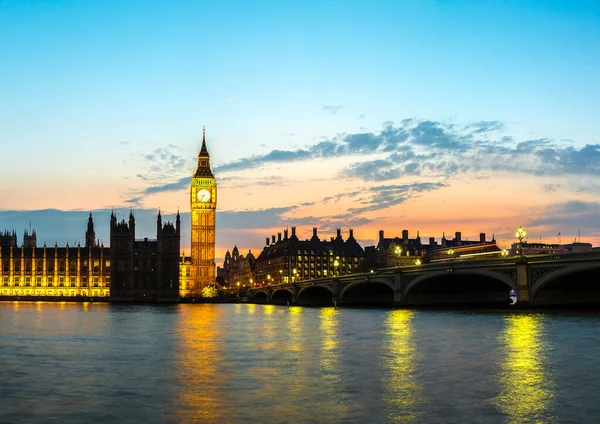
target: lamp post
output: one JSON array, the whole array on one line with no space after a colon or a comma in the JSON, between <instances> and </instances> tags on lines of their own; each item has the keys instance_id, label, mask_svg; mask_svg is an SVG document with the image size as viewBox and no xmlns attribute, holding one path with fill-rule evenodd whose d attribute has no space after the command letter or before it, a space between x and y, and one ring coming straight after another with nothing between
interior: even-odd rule
<instances>
[{"instance_id":1,"label":"lamp post","mask_svg":"<svg viewBox=\"0 0 600 424\"><path fill-rule=\"evenodd\" d=\"M447 252L449 256L453 256L455 252L454 251L453 249L449 249Z\"/></svg>"},{"instance_id":2,"label":"lamp post","mask_svg":"<svg viewBox=\"0 0 600 424\"><path fill-rule=\"evenodd\" d=\"M508 251L507 249L503 249L501 252L501 256L503 257L507 257L509 252Z\"/></svg>"},{"instance_id":3,"label":"lamp post","mask_svg":"<svg viewBox=\"0 0 600 424\"><path fill-rule=\"evenodd\" d=\"M271 275L269 274L268 273L267 278L268 285L271 285L270 279L271 281Z\"/></svg>"},{"instance_id":4,"label":"lamp post","mask_svg":"<svg viewBox=\"0 0 600 424\"><path fill-rule=\"evenodd\" d=\"M295 282L297 271L297 270L295 267L292 271L292 282Z\"/></svg>"},{"instance_id":5,"label":"lamp post","mask_svg":"<svg viewBox=\"0 0 600 424\"><path fill-rule=\"evenodd\" d=\"M279 284L282 284L282 281L283 277L282 276L283 270L280 269L279 272L280 275Z\"/></svg>"},{"instance_id":6,"label":"lamp post","mask_svg":"<svg viewBox=\"0 0 600 424\"><path fill-rule=\"evenodd\" d=\"M519 241L519 245L518 250L519 250L518 254L523 256L523 252L522 241L527 235L526 231L521 227L523 226L519 226L519 227L516 231L515 235L516 237Z\"/></svg>"},{"instance_id":7,"label":"lamp post","mask_svg":"<svg viewBox=\"0 0 600 424\"><path fill-rule=\"evenodd\" d=\"M337 258L334 261L333 266L334 264L334 276L339 276L338 272L339 262Z\"/></svg>"}]
</instances>

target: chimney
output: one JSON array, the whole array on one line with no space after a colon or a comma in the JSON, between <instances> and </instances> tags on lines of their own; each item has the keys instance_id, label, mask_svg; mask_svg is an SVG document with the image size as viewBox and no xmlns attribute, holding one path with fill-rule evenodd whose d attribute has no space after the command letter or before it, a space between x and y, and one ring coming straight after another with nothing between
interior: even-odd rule
<instances>
[{"instance_id":1,"label":"chimney","mask_svg":"<svg viewBox=\"0 0 600 424\"><path fill-rule=\"evenodd\" d=\"M486 240L486 234L484 233L480 233L480 242L484 243Z\"/></svg>"},{"instance_id":2,"label":"chimney","mask_svg":"<svg viewBox=\"0 0 600 424\"><path fill-rule=\"evenodd\" d=\"M282 238L281 235L282 237L282 233L280 232L278 232L277 237L277 241L280 242L281 242Z\"/></svg>"},{"instance_id":3,"label":"chimney","mask_svg":"<svg viewBox=\"0 0 600 424\"><path fill-rule=\"evenodd\" d=\"M353 238L353 229L349 229L349 237L350 239Z\"/></svg>"},{"instance_id":4,"label":"chimney","mask_svg":"<svg viewBox=\"0 0 600 424\"><path fill-rule=\"evenodd\" d=\"M429 244L430 248L431 246L435 246L435 242L436 244L434 237L430 237L429 240Z\"/></svg>"},{"instance_id":5,"label":"chimney","mask_svg":"<svg viewBox=\"0 0 600 424\"><path fill-rule=\"evenodd\" d=\"M455 232L455 240L458 242L462 241L461 240L461 232Z\"/></svg>"},{"instance_id":6,"label":"chimney","mask_svg":"<svg viewBox=\"0 0 600 424\"><path fill-rule=\"evenodd\" d=\"M313 237L317 237L317 227L313 227Z\"/></svg>"},{"instance_id":7,"label":"chimney","mask_svg":"<svg viewBox=\"0 0 600 424\"><path fill-rule=\"evenodd\" d=\"M408 239L408 230L403 230L402 233L402 239L405 241L409 240Z\"/></svg>"},{"instance_id":8,"label":"chimney","mask_svg":"<svg viewBox=\"0 0 600 424\"><path fill-rule=\"evenodd\" d=\"M294 237L296 236L296 227L291 227L292 233L291 232L293 238Z\"/></svg>"},{"instance_id":9,"label":"chimney","mask_svg":"<svg viewBox=\"0 0 600 424\"><path fill-rule=\"evenodd\" d=\"M337 238L341 238L341 229L337 229Z\"/></svg>"},{"instance_id":10,"label":"chimney","mask_svg":"<svg viewBox=\"0 0 600 424\"><path fill-rule=\"evenodd\" d=\"M269 244L269 237L266 237L266 246L270 245Z\"/></svg>"},{"instance_id":11,"label":"chimney","mask_svg":"<svg viewBox=\"0 0 600 424\"><path fill-rule=\"evenodd\" d=\"M272 235L272 244L275 244L275 240L276 236L274 235Z\"/></svg>"},{"instance_id":12,"label":"chimney","mask_svg":"<svg viewBox=\"0 0 600 424\"><path fill-rule=\"evenodd\" d=\"M379 233L379 239L380 241L384 239L384 230L380 230Z\"/></svg>"},{"instance_id":13,"label":"chimney","mask_svg":"<svg viewBox=\"0 0 600 424\"><path fill-rule=\"evenodd\" d=\"M284 240L287 240L288 238L288 231L286 228L284 231Z\"/></svg>"}]
</instances>

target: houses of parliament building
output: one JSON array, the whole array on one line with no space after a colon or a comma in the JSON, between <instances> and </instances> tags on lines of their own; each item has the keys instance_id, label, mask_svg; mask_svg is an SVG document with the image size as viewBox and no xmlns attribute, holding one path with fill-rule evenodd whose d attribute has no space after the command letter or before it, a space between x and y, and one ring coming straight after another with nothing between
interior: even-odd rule
<instances>
[{"instance_id":1,"label":"houses of parliament building","mask_svg":"<svg viewBox=\"0 0 600 424\"><path fill-rule=\"evenodd\" d=\"M156 239L135 239L135 216L131 211L128 220L118 221L113 212L110 218L110 248L96 242L93 217L91 213L88 219L84 246L37 246L37 235L35 230L25 230L20 247L16 232L3 231L0 235L0 297L68 297L103 298L116 302L175 302L182 298L199 297L203 287L215 283L215 223L217 188L215 178L210 168L210 158L206 144L206 133L204 128L202 145L198 155L198 163L190 187L191 235L191 257L180 257L180 217L178 212L175 223L163 222L159 210L157 218Z\"/></svg>"}]
</instances>

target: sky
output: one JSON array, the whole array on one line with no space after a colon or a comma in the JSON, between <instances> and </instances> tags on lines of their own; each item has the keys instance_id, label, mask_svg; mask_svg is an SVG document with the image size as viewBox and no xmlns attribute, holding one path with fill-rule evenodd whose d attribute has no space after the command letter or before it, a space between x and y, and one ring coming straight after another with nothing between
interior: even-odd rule
<instances>
[{"instance_id":1,"label":"sky","mask_svg":"<svg viewBox=\"0 0 600 424\"><path fill-rule=\"evenodd\" d=\"M217 226L217 260L236 244L242 254L260 252L267 237L295 225L300 238L308 238L316 226L321 237L331 237L339 227L345 239L351 227L361 246L375 245L381 229L387 237L400 236L403 229L427 239L462 232L463 239L477 240L482 231L508 248L519 224L529 232L529 241L600 243L600 3L596 1L463 1L459 0L327 1L0 0L0 229L16 230L20 241L24 228L36 228L39 244L84 243L87 217L92 210L98 239L109 245L109 213L114 209L119 217L135 211L137 237L155 237L157 209L171 221L179 208L183 219L182 250L189 249L189 185L201 143L203 125L218 187Z\"/></svg>"}]
</instances>

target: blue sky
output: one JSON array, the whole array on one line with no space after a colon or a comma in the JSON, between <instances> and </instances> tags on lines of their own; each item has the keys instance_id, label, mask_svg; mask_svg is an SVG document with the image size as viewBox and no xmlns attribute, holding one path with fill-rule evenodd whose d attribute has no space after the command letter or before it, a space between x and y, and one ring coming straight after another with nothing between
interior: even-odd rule
<instances>
[{"instance_id":1,"label":"blue sky","mask_svg":"<svg viewBox=\"0 0 600 424\"><path fill-rule=\"evenodd\" d=\"M34 216L33 210L57 209L56 227L65 229L64 241L83 238L82 229L69 227L71 211L107 211L111 207L153 211L159 207L169 213L190 208L184 184L192 171L204 124L207 128L212 164L219 171L219 213L263 216L280 227L257 223L257 228L233 228L225 217L216 238L220 248L260 248L265 237L295 223L309 232L314 225L329 231L352 225L365 245L376 238L377 227L398 235L404 227L435 237L461 230L474 237L480 232L510 235L515 225L528 225L543 237L560 232L574 234L580 226L591 240L600 242L600 222L594 219L600 182L599 123L600 103L600 3L593 1L349 1L345 2L229 1L0 1L0 141L4 160L0 173L0 227L19 229ZM417 159L386 155L382 144L345 149L343 154L315 154L319 143L341 143L366 137L377 143L388 128L411 132L408 144ZM355 208L357 191L372 193L368 210ZM148 188L176 184L179 190L149 193ZM435 144L416 137L417 133L439 139ZM385 175L372 172L377 166L391 170ZM53 230L38 225L38 234ZM352 219L340 219L353 209Z\"/></svg>"}]
</instances>

